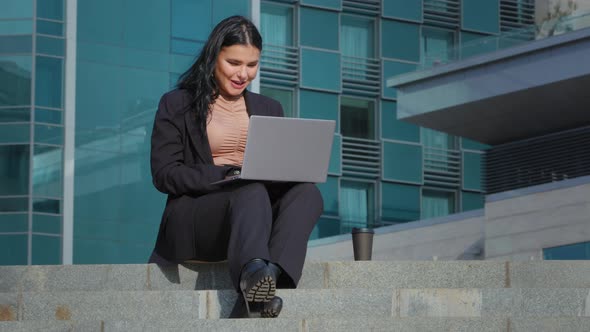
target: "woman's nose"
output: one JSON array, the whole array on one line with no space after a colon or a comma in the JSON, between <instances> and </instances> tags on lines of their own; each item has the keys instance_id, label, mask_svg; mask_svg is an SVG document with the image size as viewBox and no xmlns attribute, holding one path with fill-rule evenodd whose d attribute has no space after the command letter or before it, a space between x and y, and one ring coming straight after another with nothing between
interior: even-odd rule
<instances>
[{"instance_id":1,"label":"woman's nose","mask_svg":"<svg viewBox=\"0 0 590 332\"><path fill-rule=\"evenodd\" d=\"M238 78L241 80L245 79L247 76L247 71L245 66L241 66L237 74Z\"/></svg>"}]
</instances>

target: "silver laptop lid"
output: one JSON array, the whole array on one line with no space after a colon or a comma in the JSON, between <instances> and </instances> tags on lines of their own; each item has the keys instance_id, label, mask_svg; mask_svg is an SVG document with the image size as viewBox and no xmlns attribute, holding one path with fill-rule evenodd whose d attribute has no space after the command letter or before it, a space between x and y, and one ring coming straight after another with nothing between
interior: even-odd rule
<instances>
[{"instance_id":1,"label":"silver laptop lid","mask_svg":"<svg viewBox=\"0 0 590 332\"><path fill-rule=\"evenodd\" d=\"M335 127L335 121L310 119L257 116L251 116L241 176L242 179L277 181L286 181L319 183L326 181Z\"/></svg>"}]
</instances>

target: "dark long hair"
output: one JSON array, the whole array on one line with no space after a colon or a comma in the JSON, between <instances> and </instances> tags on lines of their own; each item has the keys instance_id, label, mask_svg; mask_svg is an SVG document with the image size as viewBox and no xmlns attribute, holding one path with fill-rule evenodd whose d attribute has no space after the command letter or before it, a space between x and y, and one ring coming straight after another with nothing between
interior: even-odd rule
<instances>
[{"instance_id":1,"label":"dark long hair","mask_svg":"<svg viewBox=\"0 0 590 332\"><path fill-rule=\"evenodd\" d=\"M219 54L222 48L234 45L252 45L262 52L262 38L256 26L248 19L242 16L231 16L219 22L211 32L196 61L187 71L180 76L177 86L180 89L184 89L190 94L191 98L190 107L195 113L195 118L201 132L201 136L205 135L206 129L206 123L210 110L210 106L219 95L219 88L214 76L216 61Z\"/></svg>"}]
</instances>

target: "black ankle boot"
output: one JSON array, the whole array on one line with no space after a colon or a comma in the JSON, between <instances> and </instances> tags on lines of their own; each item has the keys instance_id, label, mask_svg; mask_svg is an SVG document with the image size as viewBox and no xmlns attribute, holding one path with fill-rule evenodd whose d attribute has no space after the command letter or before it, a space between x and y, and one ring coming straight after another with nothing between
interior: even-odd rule
<instances>
[{"instance_id":1,"label":"black ankle boot","mask_svg":"<svg viewBox=\"0 0 590 332\"><path fill-rule=\"evenodd\" d=\"M250 305L253 302L268 302L273 299L276 289L276 281L274 278L274 273L264 260L260 259L253 259L243 266L240 278L239 286L247 309L248 315L251 316Z\"/></svg>"},{"instance_id":2,"label":"black ankle boot","mask_svg":"<svg viewBox=\"0 0 590 332\"><path fill-rule=\"evenodd\" d=\"M282 309L283 303L282 298L278 297L280 296L274 296L273 299L268 302L265 302L261 311L260 312L260 316L263 318L274 318L278 317Z\"/></svg>"},{"instance_id":3,"label":"black ankle boot","mask_svg":"<svg viewBox=\"0 0 590 332\"><path fill-rule=\"evenodd\" d=\"M270 262L268 262L268 266L272 273L272 276L275 281L275 283L278 283L279 278L282 272L282 270L277 264Z\"/></svg>"}]
</instances>

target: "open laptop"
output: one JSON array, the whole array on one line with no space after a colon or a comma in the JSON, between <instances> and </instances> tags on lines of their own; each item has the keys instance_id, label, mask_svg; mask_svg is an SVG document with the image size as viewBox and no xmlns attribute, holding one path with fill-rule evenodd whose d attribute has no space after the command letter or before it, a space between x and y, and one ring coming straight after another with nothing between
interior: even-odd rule
<instances>
[{"instance_id":1,"label":"open laptop","mask_svg":"<svg viewBox=\"0 0 590 332\"><path fill-rule=\"evenodd\" d=\"M258 116L252 115L250 119L244 158L240 174L231 176L223 180L211 184L224 184L239 180L279 181L320 183L326 181L335 127L335 120L325 120Z\"/></svg>"}]
</instances>

